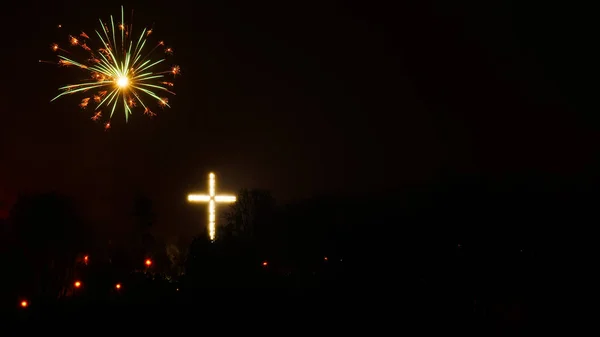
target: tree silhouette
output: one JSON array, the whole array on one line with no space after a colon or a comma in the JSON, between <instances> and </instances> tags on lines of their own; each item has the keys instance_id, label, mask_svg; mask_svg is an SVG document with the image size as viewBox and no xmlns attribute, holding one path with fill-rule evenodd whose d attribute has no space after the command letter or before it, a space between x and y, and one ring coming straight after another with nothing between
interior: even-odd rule
<instances>
[{"instance_id":1,"label":"tree silhouette","mask_svg":"<svg viewBox=\"0 0 600 337\"><path fill-rule=\"evenodd\" d=\"M87 247L86 232L71 199L55 193L20 197L11 210L9 218L12 233L15 239L13 265L16 277L22 280L21 284L29 290L45 296L54 297L62 293L69 277L71 277L74 270L76 255Z\"/></svg>"},{"instance_id":2,"label":"tree silhouette","mask_svg":"<svg viewBox=\"0 0 600 337\"><path fill-rule=\"evenodd\" d=\"M152 229L155 219L154 208L152 200L144 195L138 194L134 200L133 209L133 213L138 231L136 232L140 235L139 240L141 240L140 255L147 255L156 250L156 243L154 237L150 231ZM144 256L140 256L142 259Z\"/></svg>"},{"instance_id":3,"label":"tree silhouette","mask_svg":"<svg viewBox=\"0 0 600 337\"><path fill-rule=\"evenodd\" d=\"M285 249L289 259L298 264L310 264L317 260L321 260L327 252L333 253L336 245L334 238L340 239L343 233L344 226L350 226L352 221L362 221L361 207L341 207L334 198L317 197L309 200L305 200L286 205L281 212L280 223L283 233L282 238L285 242Z\"/></svg>"},{"instance_id":4,"label":"tree silhouette","mask_svg":"<svg viewBox=\"0 0 600 337\"><path fill-rule=\"evenodd\" d=\"M136 218L138 227L143 231L146 231L152 228L155 220L154 206L152 200L144 195L138 194L134 201L133 211Z\"/></svg>"},{"instance_id":5,"label":"tree silhouette","mask_svg":"<svg viewBox=\"0 0 600 337\"><path fill-rule=\"evenodd\" d=\"M138 231L141 241L141 245L137 260L137 261L141 261L147 258L152 258L154 264L152 270L153 272L168 273L171 267L171 262L166 252L167 247L165 243L157 239L151 232L154 226L156 217L154 209L154 204L151 199L144 195L138 194L134 201L133 212Z\"/></svg>"},{"instance_id":6,"label":"tree silhouette","mask_svg":"<svg viewBox=\"0 0 600 337\"><path fill-rule=\"evenodd\" d=\"M171 243L171 244L166 245L165 250L167 256L169 260L171 267L171 273L174 275L180 275L184 270L184 265L185 261L186 251L181 249L175 244Z\"/></svg>"},{"instance_id":7,"label":"tree silhouette","mask_svg":"<svg viewBox=\"0 0 600 337\"><path fill-rule=\"evenodd\" d=\"M269 190L253 189L242 189L238 192L237 201L231 205L230 211L226 215L227 225L228 229L234 236L261 237L268 233L274 223L275 209L276 206L275 201Z\"/></svg>"}]
</instances>

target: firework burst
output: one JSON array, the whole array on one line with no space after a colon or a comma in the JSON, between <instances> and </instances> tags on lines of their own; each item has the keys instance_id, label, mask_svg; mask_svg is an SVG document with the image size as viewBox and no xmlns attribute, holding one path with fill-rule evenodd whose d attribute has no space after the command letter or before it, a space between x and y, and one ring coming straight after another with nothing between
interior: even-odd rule
<instances>
[{"instance_id":1,"label":"firework burst","mask_svg":"<svg viewBox=\"0 0 600 337\"><path fill-rule=\"evenodd\" d=\"M121 21L116 23L112 15L109 22L100 21L101 31L95 30L96 35L93 39L84 32L68 36L68 45L75 49L68 51L55 43L51 45L51 49L58 54L58 65L63 66L70 66L79 68L85 71L89 77L80 83L66 85L59 88L60 93L50 101L53 101L65 95L80 94L86 95L78 105L83 109L93 108L92 120L99 121L103 116L103 110L109 112L105 127L110 129L110 121L117 108L122 106L127 121L134 108L138 108L151 117L156 114L150 109L150 100L162 108L170 107L165 94L174 94L171 90L174 84L166 77L174 77L180 73L180 67L174 64L166 70L158 67L165 65L166 56L174 54L172 48L166 46L162 40L153 47L149 47L148 38L154 30L146 28L134 38L132 24L125 23L123 6L121 9ZM158 51L162 51L165 56L152 58ZM57 62L39 61L46 63L55 63Z\"/></svg>"}]
</instances>

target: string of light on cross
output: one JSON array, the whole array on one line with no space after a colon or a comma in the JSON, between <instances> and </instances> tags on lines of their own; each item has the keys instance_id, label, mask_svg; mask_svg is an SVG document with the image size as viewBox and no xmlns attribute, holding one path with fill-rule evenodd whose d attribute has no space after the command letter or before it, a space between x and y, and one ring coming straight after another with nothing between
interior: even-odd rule
<instances>
[{"instance_id":1,"label":"string of light on cross","mask_svg":"<svg viewBox=\"0 0 600 337\"><path fill-rule=\"evenodd\" d=\"M211 241L214 241L216 232L215 228L216 224L216 203L232 203L236 201L236 196L220 195L216 195L216 178L214 173L209 173L209 194L188 194L188 202L208 202L209 214L209 236Z\"/></svg>"}]
</instances>

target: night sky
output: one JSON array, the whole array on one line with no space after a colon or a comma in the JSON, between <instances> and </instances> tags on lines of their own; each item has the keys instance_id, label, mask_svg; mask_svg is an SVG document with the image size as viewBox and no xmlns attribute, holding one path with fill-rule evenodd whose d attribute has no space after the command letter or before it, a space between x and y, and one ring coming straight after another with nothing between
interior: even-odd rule
<instances>
[{"instance_id":1,"label":"night sky","mask_svg":"<svg viewBox=\"0 0 600 337\"><path fill-rule=\"evenodd\" d=\"M96 224L113 228L127 225L135 194L142 193L155 200L160 226L169 233L196 231L203 221L185 200L187 193L205 190L208 171L215 171L220 191L232 193L243 187L271 189L277 199L285 201L321 194L340 195L366 195L417 183L429 183L448 173L495 177L522 171L576 176L594 161L598 127L597 104L587 97L597 95L584 85L592 25L575 10L542 6L523 8L501 4L473 6L454 2L423 2L419 5L356 6L317 2L253 1L217 1L206 4L167 2L45 2L40 5L18 0L10 11L2 11L0 25L5 38L2 55L3 73L0 114L0 216L4 216L17 194L55 190L76 197L87 217ZM69 97L50 103L60 85L77 82L79 77L56 66L38 63L39 59L55 60L49 45L54 42L66 44L68 33L91 32L98 27L98 19L119 14L121 3L128 14L134 8L134 29L154 24L154 40L163 39L175 52L172 62L181 66L182 76L176 80L171 105L152 120L136 112L125 126L123 114L115 114L110 132L90 120L91 112L79 109L77 97Z\"/></svg>"}]
</instances>

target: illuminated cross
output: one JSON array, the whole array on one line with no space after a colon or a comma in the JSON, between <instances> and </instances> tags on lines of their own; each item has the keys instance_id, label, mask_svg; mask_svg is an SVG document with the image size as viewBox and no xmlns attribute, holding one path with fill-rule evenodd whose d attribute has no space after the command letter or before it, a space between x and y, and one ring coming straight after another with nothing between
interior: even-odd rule
<instances>
[{"instance_id":1,"label":"illuminated cross","mask_svg":"<svg viewBox=\"0 0 600 337\"><path fill-rule=\"evenodd\" d=\"M209 236L211 241L215 241L215 223L216 218L215 214L216 208L216 203L232 203L236 201L236 196L216 195L215 190L216 190L215 175L214 173L209 173L209 195L201 194L188 194L188 202L208 202L209 210Z\"/></svg>"}]
</instances>

